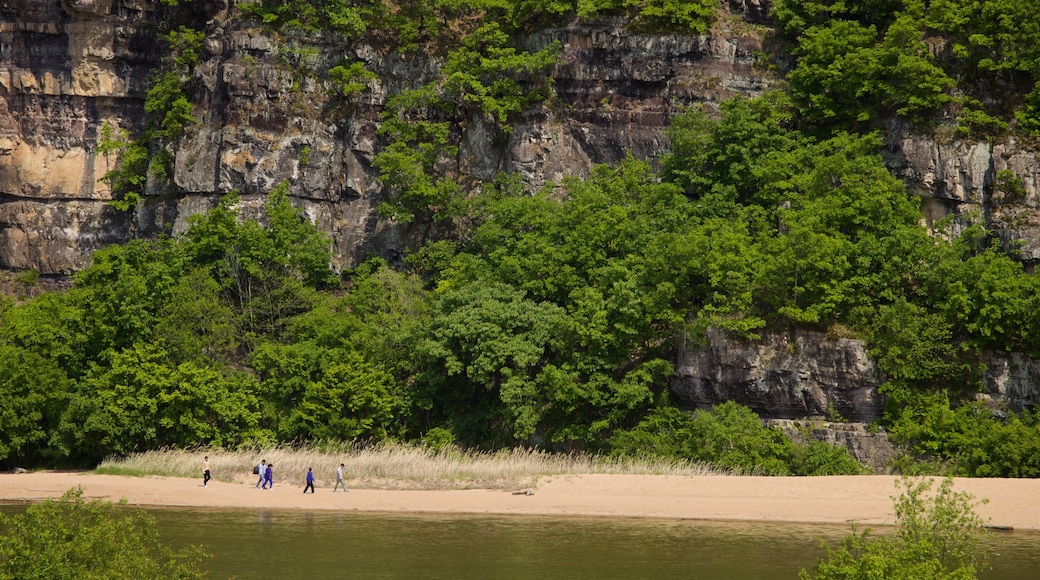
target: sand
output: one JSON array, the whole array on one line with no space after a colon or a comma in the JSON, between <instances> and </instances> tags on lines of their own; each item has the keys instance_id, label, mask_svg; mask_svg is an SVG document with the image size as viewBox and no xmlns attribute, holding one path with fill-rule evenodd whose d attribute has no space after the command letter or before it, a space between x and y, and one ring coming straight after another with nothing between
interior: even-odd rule
<instances>
[{"instance_id":1,"label":"sand","mask_svg":"<svg viewBox=\"0 0 1040 580\"><path fill-rule=\"evenodd\" d=\"M75 485L83 485L87 499L125 500L133 506L165 507L431 513L693 519L814 523L848 523L863 527L893 524L892 498L899 492L896 476L779 477L607 475L559 476L542 480L536 487L524 490L462 490L406 491L362 489L333 493L330 487L319 487L316 494L302 494L303 482L277 482L273 490L256 490L251 476L241 475L235 483L213 480L204 488L201 479L99 475L87 472L37 472L0 475L0 501L26 503L57 497ZM1025 530L1040 530L1040 479L955 479L954 489L989 501L976 509L989 525Z\"/></svg>"}]
</instances>

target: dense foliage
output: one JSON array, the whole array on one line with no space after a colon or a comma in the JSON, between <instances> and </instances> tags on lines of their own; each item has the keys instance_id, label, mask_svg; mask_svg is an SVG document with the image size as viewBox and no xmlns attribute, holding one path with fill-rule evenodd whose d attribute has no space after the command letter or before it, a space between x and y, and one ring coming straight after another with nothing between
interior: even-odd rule
<instances>
[{"instance_id":1,"label":"dense foliage","mask_svg":"<svg viewBox=\"0 0 1040 580\"><path fill-rule=\"evenodd\" d=\"M619 456L642 457L672 457L707 463L737 472L770 475L836 475L865 473L866 469L844 449L815 441L800 446L777 429L763 426L758 416L748 409L730 401L717 405L710 411L697 411L692 415L669 406L655 408L633 429L615 432L610 441L612 453Z\"/></svg>"},{"instance_id":2,"label":"dense foliage","mask_svg":"<svg viewBox=\"0 0 1040 580\"><path fill-rule=\"evenodd\" d=\"M18 579L61 580L72 578L91 580L111 580L131 578L186 580L205 576L199 565L205 555L200 548L190 546L176 552L161 542L153 518L145 512L98 500L88 501L83 498L83 488L73 488L57 500L48 500L29 506L24 513L10 515L0 514L0 579Z\"/></svg>"},{"instance_id":3,"label":"dense foliage","mask_svg":"<svg viewBox=\"0 0 1040 580\"><path fill-rule=\"evenodd\" d=\"M869 126L868 122L898 114L915 121L938 121L950 113L957 116L964 130L985 134L1007 131L1010 122L1017 121L1017 128L1027 135L1037 136L1038 119L1035 103L1040 77L1040 16L1029 4L1010 0L885 0L858 2L842 0L774 0L773 16L791 43L796 62L789 78L792 97L806 119L825 127Z\"/></svg>"}]
</instances>

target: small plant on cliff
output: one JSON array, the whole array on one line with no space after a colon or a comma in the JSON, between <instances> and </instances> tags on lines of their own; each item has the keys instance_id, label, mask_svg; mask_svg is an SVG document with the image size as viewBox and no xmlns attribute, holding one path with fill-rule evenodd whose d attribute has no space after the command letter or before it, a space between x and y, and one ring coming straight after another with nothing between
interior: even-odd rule
<instances>
[{"instance_id":1,"label":"small plant on cliff","mask_svg":"<svg viewBox=\"0 0 1040 580\"><path fill-rule=\"evenodd\" d=\"M68 490L59 500L50 500L28 507L24 513L10 516L0 513L0 579L33 578L41 580L75 578L125 578L186 579L204 577L198 565L206 555L201 548L193 546L179 551L173 550L160 542L154 519L142 510L129 511L122 506L99 500L84 501L82 487Z\"/></svg>"},{"instance_id":2,"label":"small plant on cliff","mask_svg":"<svg viewBox=\"0 0 1040 580\"><path fill-rule=\"evenodd\" d=\"M915 482L905 478L896 484L904 487L901 495L893 499L898 528L891 534L871 539L869 530L859 533L855 531L843 539L837 549L824 544L827 556L815 565L811 573L803 569L799 575L803 580L858 579L878 578L915 580L925 578L940 580L967 580L976 577L985 566L985 554L980 551L980 542L986 532L981 519L973 509L987 500L976 501L969 493L953 491L953 479L944 479L934 494L929 494L935 480L926 479Z\"/></svg>"},{"instance_id":3,"label":"small plant on cliff","mask_svg":"<svg viewBox=\"0 0 1040 580\"><path fill-rule=\"evenodd\" d=\"M329 77L332 87L332 91L335 95L349 98L360 94L366 90L370 81L378 78L377 74L367 69L364 62L357 61L348 64L344 63L331 68L329 72Z\"/></svg>"},{"instance_id":4,"label":"small plant on cliff","mask_svg":"<svg viewBox=\"0 0 1040 580\"><path fill-rule=\"evenodd\" d=\"M149 120L143 132L134 139L128 129L114 128L106 123L100 129L96 148L108 161L114 153L118 159L117 166L105 174L100 180L110 185L114 199L111 204L124 212L136 206L144 192L149 172L160 182L166 182L173 159L170 147L176 144L187 126L195 123L185 79L190 77L192 69L198 61L204 32L182 27L163 36L170 52L146 94L144 107L149 116Z\"/></svg>"},{"instance_id":5,"label":"small plant on cliff","mask_svg":"<svg viewBox=\"0 0 1040 580\"><path fill-rule=\"evenodd\" d=\"M148 148L140 139L131 139L129 130L121 128L114 128L106 122L100 130L96 150L106 158L106 162L113 163L111 157L116 156L116 166L101 177L100 181L108 184L113 194L111 204L124 212L137 205L144 188L148 163Z\"/></svg>"}]
</instances>

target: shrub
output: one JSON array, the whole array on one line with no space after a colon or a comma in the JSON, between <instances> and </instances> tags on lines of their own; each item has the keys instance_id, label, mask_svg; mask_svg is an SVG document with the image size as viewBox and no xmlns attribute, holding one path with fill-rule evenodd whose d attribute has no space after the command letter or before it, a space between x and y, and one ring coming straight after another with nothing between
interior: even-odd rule
<instances>
[{"instance_id":1,"label":"shrub","mask_svg":"<svg viewBox=\"0 0 1040 580\"><path fill-rule=\"evenodd\" d=\"M843 448L816 441L803 446L795 443L779 430L764 426L753 411L729 400L708 411L698 411L692 415L672 407L655 408L634 429L616 432L610 441L612 455L640 458L662 457L704 462L728 470L775 475L831 475L864 473L868 470Z\"/></svg>"},{"instance_id":2,"label":"shrub","mask_svg":"<svg viewBox=\"0 0 1040 580\"><path fill-rule=\"evenodd\" d=\"M24 514L10 515L0 514L0 579L33 578L38 580L151 578L179 580L204 577L198 565L206 555L200 547L192 546L176 552L160 542L154 519L144 511L133 511L100 500L84 501L82 486L67 491L59 500L50 500L28 507Z\"/></svg>"},{"instance_id":3,"label":"shrub","mask_svg":"<svg viewBox=\"0 0 1040 580\"><path fill-rule=\"evenodd\" d=\"M825 543L826 557L815 565L811 573L803 569L799 578L820 580L881 578L890 579L973 579L985 565L985 556L979 552L980 541L985 533L982 520L973 510L978 504L970 494L952 491L952 479L944 479L934 494L928 494L935 481L926 479L915 482L905 478L898 483L905 489L894 502L898 528L890 535L871 539L869 529L861 533L854 531L843 539L837 548L832 548Z\"/></svg>"}]
</instances>

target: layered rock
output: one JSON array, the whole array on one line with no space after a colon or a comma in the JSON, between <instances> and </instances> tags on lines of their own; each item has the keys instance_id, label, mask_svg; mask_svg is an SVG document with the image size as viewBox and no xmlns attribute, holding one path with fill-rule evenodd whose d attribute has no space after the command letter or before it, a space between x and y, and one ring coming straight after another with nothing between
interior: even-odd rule
<instances>
[{"instance_id":1,"label":"layered rock","mask_svg":"<svg viewBox=\"0 0 1040 580\"><path fill-rule=\"evenodd\" d=\"M157 64L155 29L147 25L160 5L144 0L11 0L5 4L0 36L4 48L0 62L0 268L37 269L45 274L69 274L87 265L91 251L111 242L184 230L187 216L212 207L220 195L235 191L252 206L274 185L287 180L293 198L334 240L334 265L348 268L370 254L398 257L409 234L405 227L379 218L374 209L383 196L372 161L381 145L376 131L387 96L435 77L440 60L400 55L387 48L326 37L275 39L239 18L220 1L205 3L208 20L201 64L194 70L193 116L198 120L177 144L171 185L150 183L147 196L132 216L112 210L110 189L99 180L116 162L95 153L99 130L105 124L137 131L144 121L143 99L150 70ZM553 106L527 114L505 141L479 118L469 120L460 150L458 165L482 179L504 170L519 173L532 187L570 175L584 175L593 164L618 162L626 153L653 160L669 149L664 134L669 118L691 103L716 103L737 94L758 94L768 85L768 77L753 67L762 42L738 19L728 18L711 37L633 35L617 21L544 30L523 41L533 51L559 39L563 46L559 64L551 71L557 91ZM362 61L381 77L359 99L332 99L322 72L345 59ZM752 1L738 4L761 16L763 5Z\"/></svg>"},{"instance_id":2,"label":"layered rock","mask_svg":"<svg viewBox=\"0 0 1040 580\"><path fill-rule=\"evenodd\" d=\"M770 419L763 422L768 427L777 428L789 436L795 443L805 444L811 441L820 441L833 446L845 447L855 459L877 471L884 471L890 467L892 459L897 455L897 451L884 431L859 423L847 423L818 420L798 420Z\"/></svg>"},{"instance_id":3,"label":"layered rock","mask_svg":"<svg viewBox=\"0 0 1040 580\"><path fill-rule=\"evenodd\" d=\"M856 423L869 423L878 419L883 411L884 399L878 390L885 380L883 373L869 356L865 342L856 339L833 337L821 332L801 330L763 333L761 340L750 341L738 339L716 330L708 330L706 345L691 345L680 349L676 375L672 389L684 405L693 408L706 408L719 401L733 400L750 408L766 419L836 419ZM1015 353L986 353L981 362L987 367L982 376L983 390L978 397L988 402L995 411L1019 412L1040 403L1040 362Z\"/></svg>"},{"instance_id":4,"label":"layered rock","mask_svg":"<svg viewBox=\"0 0 1040 580\"><path fill-rule=\"evenodd\" d=\"M714 402L732 400L750 408L764 418L841 417L851 421L868 423L879 418L883 409L883 399L877 391L884 379L881 372L870 358L862 341L845 338L833 338L823 333L799 330L788 333L765 333L759 341L742 341L717 330L708 330L706 346L680 349L673 391L685 405L698 408L710 407Z\"/></svg>"},{"instance_id":5,"label":"layered rock","mask_svg":"<svg viewBox=\"0 0 1040 580\"><path fill-rule=\"evenodd\" d=\"M982 221L1001 238L1008 249L1016 248L1025 262L1031 266L1040 263L1040 159L1035 149L1021 146L1014 139L993 143L985 141L938 140L933 136L914 132L904 125L898 124L891 127L886 137L885 161L893 172L907 183L910 191L921 197L925 223L930 227L940 220L950 215L962 218L954 221L954 233L966 223ZM1021 191L1004 191L997 177L1006 172L1021 181Z\"/></svg>"},{"instance_id":6,"label":"layered rock","mask_svg":"<svg viewBox=\"0 0 1040 580\"><path fill-rule=\"evenodd\" d=\"M4 4L0 32L0 239L0 268L35 269L45 274L69 274L86 265L93 249L129 238L128 218L107 205L112 193L100 179L116 162L95 153L98 130L105 123L138 128L145 118L141 97L153 64L154 39L144 28L153 8L148 2L10 0Z\"/></svg>"}]
</instances>

